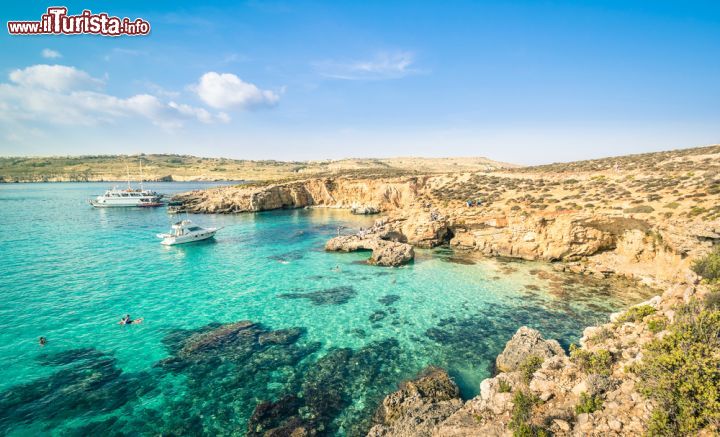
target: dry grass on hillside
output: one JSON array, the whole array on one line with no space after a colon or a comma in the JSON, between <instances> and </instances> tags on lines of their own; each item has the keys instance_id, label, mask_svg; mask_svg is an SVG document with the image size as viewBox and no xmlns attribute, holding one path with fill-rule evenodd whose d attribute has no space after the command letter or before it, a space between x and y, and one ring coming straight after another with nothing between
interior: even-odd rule
<instances>
[{"instance_id":1,"label":"dry grass on hillside","mask_svg":"<svg viewBox=\"0 0 720 437\"><path fill-rule=\"evenodd\" d=\"M57 157L35 158L14 157L0 158L0 181L12 182L19 181L80 181L125 180L129 168L131 180L140 179L139 167L142 160L144 180L170 179L175 180L239 180L272 181L298 179L316 176L343 176L390 177L421 173L426 174L462 171L490 171L511 165L496 162L483 158L412 158L356 159L298 162L237 160L221 158L203 158L180 155L151 155Z\"/></svg>"},{"instance_id":2,"label":"dry grass on hillside","mask_svg":"<svg viewBox=\"0 0 720 437\"><path fill-rule=\"evenodd\" d=\"M511 211L523 212L583 210L592 212L636 214L649 218L667 219L678 218L711 221L720 218L720 145L700 148L540 166L497 171L492 173L476 173L449 175L433 186L430 193L433 200L460 205L468 200L480 198L483 202L483 211Z\"/></svg>"}]
</instances>

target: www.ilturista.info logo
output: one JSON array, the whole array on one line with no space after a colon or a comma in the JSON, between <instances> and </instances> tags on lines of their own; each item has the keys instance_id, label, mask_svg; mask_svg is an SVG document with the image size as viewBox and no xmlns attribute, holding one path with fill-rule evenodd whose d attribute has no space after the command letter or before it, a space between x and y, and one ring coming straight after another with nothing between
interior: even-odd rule
<instances>
[{"instance_id":1,"label":"www.ilturista.info logo","mask_svg":"<svg viewBox=\"0 0 720 437\"><path fill-rule=\"evenodd\" d=\"M68 16L66 7L49 7L46 14L42 15L39 21L7 21L8 32L12 35L66 34L94 34L106 36L120 36L124 35L135 36L149 34L151 27L149 22L141 18L133 20L111 16L104 12L95 14L88 10L83 10L81 14Z\"/></svg>"}]
</instances>

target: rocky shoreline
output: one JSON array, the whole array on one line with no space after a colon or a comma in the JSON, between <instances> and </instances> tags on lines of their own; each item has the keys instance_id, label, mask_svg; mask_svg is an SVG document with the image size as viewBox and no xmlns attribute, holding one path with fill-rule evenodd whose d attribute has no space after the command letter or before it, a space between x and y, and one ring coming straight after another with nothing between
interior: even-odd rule
<instances>
[{"instance_id":1,"label":"rocky shoreline","mask_svg":"<svg viewBox=\"0 0 720 437\"><path fill-rule=\"evenodd\" d=\"M329 243L329 250L360 250L373 250L380 240L401 242L422 248L432 248L445 243L458 250L475 251L489 257L504 257L563 263L559 268L600 277L617 274L660 285L688 282L687 273L692 260L707 253L713 242L720 242L720 221L705 222L663 220L613 211L561 210L557 211L517 212L511 208L498 211L485 208L467 208L461 205L438 205L439 199L428 200L428 194L439 181L430 176L392 179L364 179L326 178L260 186L236 186L194 191L177 195L174 199L181 202L180 212L203 213L236 213L311 207L353 209L359 204L371 206L386 215L377 220L371 234L355 239L345 236L346 248L340 243Z\"/></svg>"},{"instance_id":2,"label":"rocky shoreline","mask_svg":"<svg viewBox=\"0 0 720 437\"><path fill-rule=\"evenodd\" d=\"M544 340L537 331L521 326L496 361L497 375L482 382L480 395L463 403L457 388L443 369L430 368L414 380L403 383L398 391L386 397L376 414L369 436L509 436L520 428L533 435L583 436L590 435L639 435L645 432L655 405L640 394L632 367L642 360L644 346L668 333L662 327L676 319L676 308L708 293L690 268L694 260L707 254L720 240L720 220L710 212L700 218L696 204L667 203L667 197L649 193L654 206L625 208L631 193L606 197L605 207L546 210L534 207L539 199L525 192L522 203L516 199L522 191L490 196L490 200L474 202L448 201L442 193L452 193L459 180L471 181L477 176L427 176L386 179L366 179L325 178L256 187L227 187L188 193L178 196L187 212L216 213L252 212L284 208L320 207L350 209L367 204L384 215L371 228L352 235L339 235L326 243L326 251L372 251L369 263L384 266L398 266L413 260L413 248L431 248L446 244L457 250L476 252L489 257L503 257L551 262L556 269L603 278L615 275L636 279L662 290L662 294L621 314L613 314L609 323L585 329L579 346L568 355L554 340ZM571 193L589 191L575 186L576 180L563 175L566 179L549 183L530 178L522 180L526 186L546 194L548 184ZM593 190L615 191L615 182L636 180L636 175L613 175L611 183L606 174L585 179ZM709 173L699 184L698 198L706 197L705 185L714 199L720 192L717 177ZM648 175L640 187L656 186L656 175ZM664 201L673 212L651 214ZM512 174L505 180L495 176L496 183L515 184ZM518 405L524 405L524 415L518 419ZM683 219L671 219L678 210ZM662 189L672 195L671 186Z\"/></svg>"},{"instance_id":3,"label":"rocky shoreline","mask_svg":"<svg viewBox=\"0 0 720 437\"><path fill-rule=\"evenodd\" d=\"M555 436L635 436L644 434L655 405L641 394L637 387L638 376L632 373L633 365L642 360L642 348L654 339L665 335L667 331L656 331L650 326L652 320L666 319L671 322L675 316L675 306L701 296L705 292L691 286L666 290L664 294L611 317L610 323L585 329L579 347L568 356L556 341L543 339L538 331L522 326L508 343L495 362L499 374L483 381L480 386L480 395L463 403L451 388L440 394L408 396L408 383L403 383L398 391L388 396L376 415L375 424L367 436L511 436L517 428L517 405L527 398L529 405L524 425L529 429L548 431ZM424 384L443 383L448 377L444 371L439 370L417 378ZM637 319L622 317L638 308L652 308L651 315ZM598 409L585 412L580 407L586 399L595 399ZM526 435L546 435L538 432Z\"/></svg>"}]
</instances>

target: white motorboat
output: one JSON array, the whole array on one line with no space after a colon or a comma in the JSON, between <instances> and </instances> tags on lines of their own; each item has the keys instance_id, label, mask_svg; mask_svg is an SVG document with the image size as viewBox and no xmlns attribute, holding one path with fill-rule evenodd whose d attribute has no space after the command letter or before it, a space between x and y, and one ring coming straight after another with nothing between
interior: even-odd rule
<instances>
[{"instance_id":1,"label":"white motorboat","mask_svg":"<svg viewBox=\"0 0 720 437\"><path fill-rule=\"evenodd\" d=\"M162 239L161 244L166 245L173 245L203 240L212 238L219 229L217 228L204 228L195 224L189 220L183 220L172 225L172 229L170 233L163 233L157 234L158 238Z\"/></svg>"}]
</instances>

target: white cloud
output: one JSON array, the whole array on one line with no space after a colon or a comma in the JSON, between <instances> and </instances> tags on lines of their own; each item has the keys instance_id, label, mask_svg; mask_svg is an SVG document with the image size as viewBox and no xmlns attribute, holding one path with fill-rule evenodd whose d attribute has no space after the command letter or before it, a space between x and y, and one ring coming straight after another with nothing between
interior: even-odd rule
<instances>
[{"instance_id":1,"label":"white cloud","mask_svg":"<svg viewBox=\"0 0 720 437\"><path fill-rule=\"evenodd\" d=\"M316 63L315 66L323 76L334 79L353 80L372 80L395 79L404 77L408 75L418 73L418 70L411 68L414 62L414 54L410 52L404 52L386 53L380 53L371 59L366 60L340 61L325 61Z\"/></svg>"},{"instance_id":2,"label":"white cloud","mask_svg":"<svg viewBox=\"0 0 720 437\"><path fill-rule=\"evenodd\" d=\"M47 48L43 49L41 53L42 57L50 59L54 59L62 57L62 55L57 51L50 49Z\"/></svg>"},{"instance_id":3,"label":"white cloud","mask_svg":"<svg viewBox=\"0 0 720 437\"><path fill-rule=\"evenodd\" d=\"M10 83L0 83L0 121L31 121L54 124L90 126L102 123L115 123L120 118L135 117L145 119L156 125L166 129L182 128L184 121L195 120L203 123L226 122L230 119L224 112L215 115L204 109L174 102L164 102L156 96L148 94L139 94L126 98L114 96L88 87L98 88L103 82L74 67L60 66L38 65L10 72Z\"/></svg>"},{"instance_id":4,"label":"white cloud","mask_svg":"<svg viewBox=\"0 0 720 437\"><path fill-rule=\"evenodd\" d=\"M207 72L201 77L198 84L194 85L192 88L205 103L212 107L223 109L235 107L239 108L248 109L266 106L274 106L279 100L279 95L272 91L268 90L262 90L253 84L241 80L238 76L228 73Z\"/></svg>"},{"instance_id":5,"label":"white cloud","mask_svg":"<svg viewBox=\"0 0 720 437\"><path fill-rule=\"evenodd\" d=\"M40 88L58 92L67 91L74 89L82 89L97 88L104 83L100 80L92 77L84 71L69 66L40 64L25 68L12 71L9 76L11 81L21 86L31 88Z\"/></svg>"},{"instance_id":6,"label":"white cloud","mask_svg":"<svg viewBox=\"0 0 720 437\"><path fill-rule=\"evenodd\" d=\"M161 97L172 98L177 98L180 96L180 92L172 90L165 89L165 88L155 83L151 82L142 82L154 95Z\"/></svg>"},{"instance_id":7,"label":"white cloud","mask_svg":"<svg viewBox=\"0 0 720 437\"><path fill-rule=\"evenodd\" d=\"M230 121L228 114L221 112L216 115L212 115L210 112L203 108L193 107L186 104L180 104L172 101L167 105L185 116L197 118L200 121L204 123L212 123L218 121L225 123Z\"/></svg>"}]
</instances>

